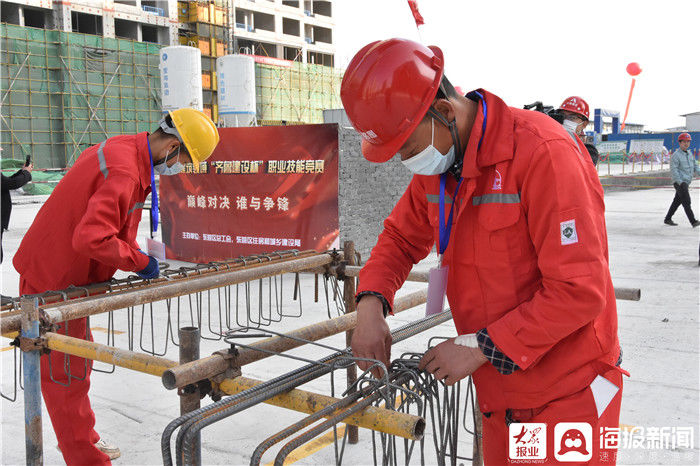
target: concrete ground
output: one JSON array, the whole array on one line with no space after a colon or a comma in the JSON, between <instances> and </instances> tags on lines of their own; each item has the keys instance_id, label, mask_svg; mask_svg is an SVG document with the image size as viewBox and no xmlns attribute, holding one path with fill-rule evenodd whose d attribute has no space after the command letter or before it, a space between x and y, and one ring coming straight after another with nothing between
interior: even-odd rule
<instances>
[{"instance_id":1,"label":"concrete ground","mask_svg":"<svg viewBox=\"0 0 700 466\"><path fill-rule=\"evenodd\" d=\"M642 298L640 302L618 301L620 337L624 352L623 367L633 375L625 383L620 424L637 427L636 436L644 439L633 448L621 448L618 464L700 464L699 444L699 372L700 354L698 326L699 296L698 248L700 229L691 229L680 208L674 219L681 225L673 228L662 224L663 217L673 195L673 189L661 189L606 194L611 271L616 287L641 287ZM179 414L177 395L165 389L158 378L118 368L112 374L92 373L91 399L97 418L96 431L122 448L122 456L115 464L161 464L160 437L164 427ZM203 430L203 463L208 464L248 464L251 452L267 437L302 418L300 414L262 404ZM171 342L166 345L167 312L163 303L154 305L152 325L150 307L134 309L135 333L129 338L126 311L115 313L114 322L116 346L153 349L171 359L177 359L177 348ZM2 294L18 295L18 277L11 264L12 257L41 204L23 204L14 206L10 231L4 234L5 259L2 265ZM24 464L24 445L22 392L15 403L2 399L2 464ZM287 317L269 328L286 331L328 318L323 285L319 303L313 303L313 277L302 276L302 317ZM275 357L244 367L244 376L266 380L298 367L302 363ZM335 460L332 442L326 438L306 447L295 456L299 464L330 464ZM448 322L431 331L396 345L392 354L425 349L431 336L455 336L453 325ZM371 433L361 430L359 445L346 447L345 464L372 464ZM693 430L691 447L660 448L652 442L662 432L680 432L689 427ZM63 464L48 417L44 409L44 460L46 464ZM13 396L14 350L1 351L3 394ZM107 315L93 317L91 324L96 342L107 343ZM291 315L298 311L298 303L291 300L293 277L285 277L283 313ZM421 317L424 309L418 308L390 318L390 326L396 327ZM304 389L326 394L331 392L330 378L324 378L307 384ZM219 329L218 306L211 305L212 316L204 315L204 326ZM328 352L315 348L296 349L293 354L315 359ZM200 353L204 355L225 347L224 342L205 340ZM460 454L469 456L472 443L462 431L460 442ZM180 325L190 324L188 305L183 299L180 316ZM323 340L328 345L344 346L344 335ZM426 448L428 464L435 464L429 434ZM336 392L344 388L344 374L336 375ZM698 190L692 190L693 206L700 205ZM144 215L140 233L147 235L148 219ZM275 449L263 458L263 463L274 461ZM404 292L415 290L423 285L407 284ZM256 283L251 300L258 303L258 289ZM420 266L424 268L434 263L434 256ZM170 316L177 321L177 312L173 305ZM204 336L215 339L214 334L206 330ZM111 369L97 362L95 368ZM337 313L331 301L331 312Z\"/></svg>"}]
</instances>

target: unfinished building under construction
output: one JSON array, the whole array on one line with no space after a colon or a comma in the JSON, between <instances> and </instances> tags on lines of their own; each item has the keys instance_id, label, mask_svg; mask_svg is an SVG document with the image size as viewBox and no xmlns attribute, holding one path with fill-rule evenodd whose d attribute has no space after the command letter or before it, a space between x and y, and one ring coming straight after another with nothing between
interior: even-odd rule
<instances>
[{"instance_id":1,"label":"unfinished building under construction","mask_svg":"<svg viewBox=\"0 0 700 466\"><path fill-rule=\"evenodd\" d=\"M219 123L217 59L230 54L245 54L255 59L255 120L262 125L317 123L323 122L322 110L340 107L339 91L342 74L334 65L332 1L268 1L262 2L225 0L192 2L132 0L108 1L80 0L69 4L42 0L3 1L0 29L0 83L2 107L0 143L3 150L3 168L14 168L12 160L23 161L30 153L39 169L67 168L84 149L114 135L153 130L163 111L159 52L161 48L173 45L196 47L201 57L202 110Z\"/></svg>"}]
</instances>

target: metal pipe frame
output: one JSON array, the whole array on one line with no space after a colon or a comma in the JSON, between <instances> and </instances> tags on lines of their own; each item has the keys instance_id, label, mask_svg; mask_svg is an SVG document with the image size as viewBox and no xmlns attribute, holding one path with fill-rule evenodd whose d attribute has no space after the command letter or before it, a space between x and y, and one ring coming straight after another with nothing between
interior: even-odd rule
<instances>
[{"instance_id":1,"label":"metal pipe frame","mask_svg":"<svg viewBox=\"0 0 700 466\"><path fill-rule=\"evenodd\" d=\"M640 301L641 297L641 290L638 288L630 288L614 287L616 299L621 300Z\"/></svg>"},{"instance_id":2,"label":"metal pipe frame","mask_svg":"<svg viewBox=\"0 0 700 466\"><path fill-rule=\"evenodd\" d=\"M226 417L248 406L237 406L244 402L254 405L250 400L254 398L259 403L272 399L278 394L287 391L330 372L333 367L329 364L341 358L348 359L349 349L344 351L332 354L320 360L319 363L326 363L321 366L317 363L308 365L296 370L265 382L250 387L228 398L176 419L169 424L164 431L161 440L161 446L164 465L172 465L172 458L170 448L170 439L175 430L182 425L182 429L178 435L178 451L181 451L184 432L195 423L205 420L207 424L200 424L196 426L198 430L209 424ZM404 325L392 332L393 341L398 342L452 319L451 312L447 311ZM221 384L226 388L228 380L224 380Z\"/></svg>"},{"instance_id":3,"label":"metal pipe frame","mask_svg":"<svg viewBox=\"0 0 700 466\"><path fill-rule=\"evenodd\" d=\"M409 272L409 273L405 281L414 282L428 283L429 273L428 271L417 271L413 270ZM353 264L348 264L344 270L345 275L349 277L359 277L359 274L362 268L361 266L356 266Z\"/></svg>"},{"instance_id":4,"label":"metal pipe frame","mask_svg":"<svg viewBox=\"0 0 700 466\"><path fill-rule=\"evenodd\" d=\"M337 268L331 267L328 270L320 268L307 271L304 273L317 273L332 272L341 273L348 277L359 277L362 267L349 264ZM641 296L641 290L637 288L615 287L615 295L616 299L621 300L639 301ZM418 271L412 270L408 275L406 279L407 282L414 282L427 283L429 278L429 271Z\"/></svg>"},{"instance_id":5,"label":"metal pipe frame","mask_svg":"<svg viewBox=\"0 0 700 466\"><path fill-rule=\"evenodd\" d=\"M385 396L380 389L375 391L360 401L341 412L329 418L324 422L293 439L282 447L275 459L274 466L283 466L288 455L298 447L311 440L327 430L342 422L348 423L349 419L360 412L365 412L370 408L372 404ZM396 378L392 378L391 383L398 386L402 385L410 380L410 374L403 374ZM421 440L425 427L425 419L421 417L415 416L420 418L422 422L416 426L422 430L409 440ZM413 416L406 413L399 413L396 411L388 411L392 413L402 414L405 416Z\"/></svg>"},{"instance_id":6,"label":"metal pipe frame","mask_svg":"<svg viewBox=\"0 0 700 466\"><path fill-rule=\"evenodd\" d=\"M321 254L275 263L257 264L253 266L232 271L226 270L190 277L186 280L167 280L154 285L97 296L67 301L51 306L42 307L45 323L52 324L148 303L241 283L287 273L294 273L331 263L334 259L330 253ZM0 324L0 333L4 334L19 330L22 316L13 315L3 318Z\"/></svg>"},{"instance_id":7,"label":"metal pipe frame","mask_svg":"<svg viewBox=\"0 0 700 466\"><path fill-rule=\"evenodd\" d=\"M291 425L285 429L269 437L259 444L251 456L250 465L255 466L259 465L265 452L274 445L300 430L325 417L331 416L335 412L352 404L362 397L362 392L355 391L338 402L328 406L318 411Z\"/></svg>"},{"instance_id":8,"label":"metal pipe frame","mask_svg":"<svg viewBox=\"0 0 700 466\"><path fill-rule=\"evenodd\" d=\"M346 314L356 312L356 288L355 284L356 280L353 278L345 278L343 293L345 304L345 310ZM345 260L349 266L355 266L356 262L354 241L346 241L344 244L344 256ZM353 387L357 378L357 365L351 365L347 370L347 384L348 388ZM357 444L359 441L359 434L357 426L347 426L348 438L349 444ZM346 333L346 346L350 348L352 339L353 331L349 329Z\"/></svg>"},{"instance_id":9,"label":"metal pipe frame","mask_svg":"<svg viewBox=\"0 0 700 466\"><path fill-rule=\"evenodd\" d=\"M337 257L324 253L285 259L269 263L238 264L225 270L216 270L183 276L180 280L162 279L157 283L151 282L103 295L84 298L41 307L37 298L22 300L22 311L3 318L1 332L6 336L19 330L23 338L39 338L39 312L43 311L42 321L50 324L161 300L287 273L317 270L332 263ZM225 394L246 395L234 404L238 412L262 401L271 404L311 414L313 419L330 418L319 433L341 422L415 440L418 431L422 434L419 417L371 406L358 408L359 402L348 408L350 401L355 402L357 395L340 399L295 389L274 387L271 393L269 383L241 377L223 380L218 387ZM164 385L168 388L180 387L224 373L229 367L229 361L219 355L180 365L167 359L115 348L47 331L44 336L46 348L162 377ZM240 350L235 363L239 367L305 344L304 340L314 341L343 332L350 333L357 323L355 314L351 311L346 315L298 329L287 334L292 338L270 337ZM43 464L43 450L41 434L40 348L25 352L24 365L26 440L27 464ZM192 430L182 428L182 440L186 442L185 454L195 452L201 429L219 419L214 417L191 421ZM427 291L422 290L396 300L394 312L400 312L425 303ZM615 288L616 299L640 301L641 291L634 288ZM293 379L294 387L318 377L327 370L309 372L306 377ZM347 277L357 277L361 268L348 263L343 270ZM427 282L427 272L411 272L408 281ZM165 380L169 372L175 381L169 387ZM88 294L87 288L77 288L71 292ZM201 410L193 406L188 410L195 414ZM201 457L196 453L196 464L201 463ZM405 418L401 416L412 416L418 420ZM114 285L104 285L112 291ZM181 357L181 363L190 358ZM343 406L348 409L338 413Z\"/></svg>"},{"instance_id":10,"label":"metal pipe frame","mask_svg":"<svg viewBox=\"0 0 700 466\"><path fill-rule=\"evenodd\" d=\"M141 279L136 276L120 279L113 279L107 282L96 283L78 287L71 287L58 291L48 291L39 295L27 295L31 297L37 296L41 301L42 305L64 301L68 299L84 298L95 295L120 291L149 286L154 286L169 280L179 280L223 270L229 271L244 268L253 268L264 264L277 263L320 254L313 250L298 251L294 250L287 250L262 255L242 257L225 261L212 262L191 267L182 267L175 269L167 269L161 272L161 276L151 280ZM2 313L1 317L9 316L19 313L19 310L15 309L11 303L1 307Z\"/></svg>"},{"instance_id":11,"label":"metal pipe frame","mask_svg":"<svg viewBox=\"0 0 700 466\"><path fill-rule=\"evenodd\" d=\"M346 424L370 429L412 440L419 440L422 436L425 422L418 416L396 412L382 407L368 406L344 420ZM268 398L264 403L288 409L307 414L313 414L320 410L336 405L342 401L340 399L299 389L293 389ZM240 394L259 385L264 382L240 376L234 379L227 379L218 386L220 390L230 395ZM329 417L330 413L321 417Z\"/></svg>"},{"instance_id":12,"label":"metal pipe frame","mask_svg":"<svg viewBox=\"0 0 700 466\"><path fill-rule=\"evenodd\" d=\"M40 309L38 299L34 298L36 332L39 337L38 315L40 310L45 311L41 321L50 324L179 296L291 272L297 272L332 263L336 258L327 253L290 260L279 263L256 264L252 267L241 267L241 270L211 272L202 275L99 296L80 299ZM47 331L45 335L45 346L50 349L155 375L164 375L169 369L178 367L176 363L166 359L119 349ZM288 335L294 338L313 341L353 329L356 325L356 315L352 313L335 318L329 327L325 322L298 329ZM407 428L398 427L403 434L395 432L397 427L370 421L362 417L371 417L373 410L380 410L379 417L384 418L383 409L370 406L361 410L354 405L342 419L358 411L362 411L344 421L349 424L360 425L390 434L415 439L418 432L422 435L422 428L415 422ZM308 343L288 338L273 337L254 343L258 347L244 348L238 356L240 366L268 357L263 351L279 353ZM394 312L399 312L425 303L427 291L423 290L396 300ZM229 379L222 382L219 388L224 392L243 393L254 390L261 382L238 391ZM187 434L187 452L193 452L192 447L202 427L210 423L206 422ZM430 327L420 327L420 321L406 330L399 329L395 341L400 341L402 332L410 331L412 335ZM335 405L339 407L345 401L326 396L327 406ZM450 319L452 315L446 315L439 321L432 319L432 326ZM296 390L308 400L310 395L320 397L324 396ZM298 408L302 412L313 413L320 409ZM323 374L310 373L308 381ZM406 414L389 411L390 416ZM317 403L323 409L324 403L319 399ZM245 383L245 379L240 378L237 383ZM25 369L25 380L30 371ZM236 411L246 408L238 405ZM5 328L8 320L1 322ZM241 404L248 406L251 400ZM220 375L224 370L212 375ZM209 378L201 377L193 381ZM270 393L264 393L267 399Z\"/></svg>"},{"instance_id":13,"label":"metal pipe frame","mask_svg":"<svg viewBox=\"0 0 700 466\"><path fill-rule=\"evenodd\" d=\"M474 393L474 402L473 407L474 411L474 437L472 453L472 466L483 466L483 428L482 415L475 390Z\"/></svg>"},{"instance_id":14,"label":"metal pipe frame","mask_svg":"<svg viewBox=\"0 0 700 466\"><path fill-rule=\"evenodd\" d=\"M215 410L190 420L182 427L177 437L177 452L182 452L182 456L178 454L178 464L190 465L194 463L193 452L194 440L204 427L263 402L267 403L273 398L293 388L318 377L318 374L310 374L303 378L294 378L284 383L274 386L251 397L244 397L221 411ZM357 423L362 423L364 427L375 429L390 430L392 435L398 435L411 439L421 438L425 427L425 420L421 417L368 406L369 403L363 403L359 408L355 404L356 418L352 420ZM317 406L319 410L342 401L337 399L328 397L328 403ZM243 396L244 392L240 392L238 396ZM371 397L372 402L377 397Z\"/></svg>"},{"instance_id":15,"label":"metal pipe frame","mask_svg":"<svg viewBox=\"0 0 700 466\"><path fill-rule=\"evenodd\" d=\"M357 317L355 313L350 313L322 322L303 327L286 334L290 338L280 337L273 337L253 343L250 349L244 348L240 350L236 360L236 365L240 367L265 358L271 356L270 352L279 353L304 345L303 340L315 341L353 329L357 324ZM162 378L164 386L169 389L181 387L205 379L213 377L226 371L230 366L230 360L218 353L194 362L174 367L165 371ZM398 313L425 303L427 299L427 290L420 290L396 299L394 305L394 314Z\"/></svg>"},{"instance_id":16,"label":"metal pipe frame","mask_svg":"<svg viewBox=\"0 0 700 466\"><path fill-rule=\"evenodd\" d=\"M41 368L40 364L41 346L34 350L25 352L23 360L25 430L25 440L26 464L34 466L43 465L42 405L41 392ZM22 314L21 337L27 339L39 339L39 326L38 299L22 299Z\"/></svg>"},{"instance_id":17,"label":"metal pipe frame","mask_svg":"<svg viewBox=\"0 0 700 466\"><path fill-rule=\"evenodd\" d=\"M161 375L169 367L175 367L178 363L167 359L115 348L51 332L47 332L44 336L47 348L88 359L112 364L133 370L153 375ZM407 418L399 413L370 406L363 412L348 419L346 424L353 425L407 438L415 439L421 430L420 421L416 418ZM318 409L339 404L342 400L302 390L293 390L264 401L269 404L309 414L313 413ZM219 390L230 395L242 393L267 382L241 377L224 380L219 386ZM295 378L298 384L304 383L303 379ZM198 408L188 408L183 414ZM317 378L320 374L315 374L309 380ZM197 405L200 397L195 395ZM182 342L186 341L181 334Z\"/></svg>"},{"instance_id":18,"label":"metal pipe frame","mask_svg":"<svg viewBox=\"0 0 700 466\"><path fill-rule=\"evenodd\" d=\"M183 425L177 437L176 448L178 452L182 452L182 456L178 455L178 465L183 464L187 465L192 464L192 452L190 448L193 436L203 428L261 402L267 402L275 396L283 393L330 372L335 368L343 368L327 364L335 360L343 360L354 363L354 359L349 357L349 349L331 355L315 363L283 376L280 383L270 381L254 386L235 395L231 398L202 409L195 417L172 421L164 433L162 443L165 461L166 449L169 456L169 437L178 425ZM451 319L451 313L449 310L408 324L392 332L393 341L398 342ZM421 435L424 428L424 419L420 418L423 425L416 425ZM393 432L389 433L411 439L409 435ZM325 406L339 401L332 398ZM166 431L171 428L166 444ZM372 430L379 429L379 425L373 425ZM247 392L251 395L241 399ZM385 418L380 416L378 422ZM311 405L316 410L316 405ZM345 422L350 423L349 419Z\"/></svg>"},{"instance_id":19,"label":"metal pipe frame","mask_svg":"<svg viewBox=\"0 0 700 466\"><path fill-rule=\"evenodd\" d=\"M641 296L641 290L637 288L615 287L615 295L616 299L621 300L639 301ZM429 271L411 271L405 281L420 282L428 283ZM343 273L349 277L358 277L362 267L351 265L344 266Z\"/></svg>"},{"instance_id":20,"label":"metal pipe frame","mask_svg":"<svg viewBox=\"0 0 700 466\"><path fill-rule=\"evenodd\" d=\"M200 347L200 333L198 327L184 327L179 330L179 339L180 343L179 352L179 358L181 364L199 359ZM190 412L195 411L200 408L200 393L198 388L193 387L186 387L180 394L180 416ZM193 443L193 447L196 464L201 464L201 435L198 433Z\"/></svg>"},{"instance_id":21,"label":"metal pipe frame","mask_svg":"<svg viewBox=\"0 0 700 466\"><path fill-rule=\"evenodd\" d=\"M47 348L64 353L110 364L136 371L157 376L161 376L167 369L178 366L177 362L168 359L109 346L48 331L44 336Z\"/></svg>"}]
</instances>

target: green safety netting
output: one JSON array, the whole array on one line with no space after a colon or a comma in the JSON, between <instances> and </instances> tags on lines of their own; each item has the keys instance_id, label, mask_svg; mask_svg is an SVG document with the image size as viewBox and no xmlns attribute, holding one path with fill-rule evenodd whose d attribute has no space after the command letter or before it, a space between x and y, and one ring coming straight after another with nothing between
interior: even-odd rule
<instances>
[{"instance_id":1,"label":"green safety netting","mask_svg":"<svg viewBox=\"0 0 700 466\"><path fill-rule=\"evenodd\" d=\"M3 159L13 159L23 164L27 155L31 155L37 169L69 168L83 150L112 136L154 130L161 116L159 53L161 45L71 32L24 27L2 23L0 27L0 96L2 101L0 125L0 145ZM294 62L288 68L256 63L257 120L264 124L323 122L323 109L342 107L339 95L342 71L331 67ZM37 181L55 181L60 175L56 173L35 171ZM52 183L35 183L31 190L50 191ZM215 103L215 93L210 91L209 103Z\"/></svg>"},{"instance_id":2,"label":"green safety netting","mask_svg":"<svg viewBox=\"0 0 700 466\"><path fill-rule=\"evenodd\" d=\"M282 67L257 63L255 68L257 112L259 120L316 123L323 123L323 109L341 108L340 89L343 75L341 71L332 67L294 62L290 67Z\"/></svg>"},{"instance_id":3,"label":"green safety netting","mask_svg":"<svg viewBox=\"0 0 700 466\"><path fill-rule=\"evenodd\" d=\"M2 122L0 126L0 141L3 158L23 161L27 155L32 155L36 168L45 169L69 167L83 150L112 136L120 134L130 134L153 129L161 116L159 56L160 45L85 34L0 24L0 88L2 92Z\"/></svg>"}]
</instances>

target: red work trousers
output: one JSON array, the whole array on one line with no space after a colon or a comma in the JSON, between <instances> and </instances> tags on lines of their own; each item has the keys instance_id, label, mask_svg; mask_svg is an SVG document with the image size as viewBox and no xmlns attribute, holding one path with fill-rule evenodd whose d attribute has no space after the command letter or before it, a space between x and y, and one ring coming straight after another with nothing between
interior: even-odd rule
<instances>
[{"instance_id":1,"label":"red work trousers","mask_svg":"<svg viewBox=\"0 0 700 466\"><path fill-rule=\"evenodd\" d=\"M553 401L542 407L534 409L509 410L510 421L517 423L545 423L547 427L546 439L547 449L546 460L532 460L532 464L561 465L586 464L612 466L616 464L617 449L600 449L600 435L602 427L618 428L622 393L622 373L615 367L600 375L620 388L599 417L592 390L589 386L575 393ZM560 422L589 423L592 428L593 437L591 442L592 456L589 461L584 463L560 462L555 459L555 448L558 452L561 445L555 445L554 431L555 425ZM527 464L526 460L518 460L511 462L509 458L509 430L506 420L506 411L490 413L490 417L482 416L484 461L485 465Z\"/></svg>"},{"instance_id":2,"label":"red work trousers","mask_svg":"<svg viewBox=\"0 0 700 466\"><path fill-rule=\"evenodd\" d=\"M95 418L88 395L92 362L79 357L69 356L70 365L65 358L65 353L52 351L47 355L41 355L41 381L43 398L62 453L67 465L112 465L109 457L94 445L101 438L94 429ZM91 332L87 328L87 317L74 320L62 324L57 332L72 337L92 340ZM36 294L46 291L31 284L20 276L20 294Z\"/></svg>"}]
</instances>

